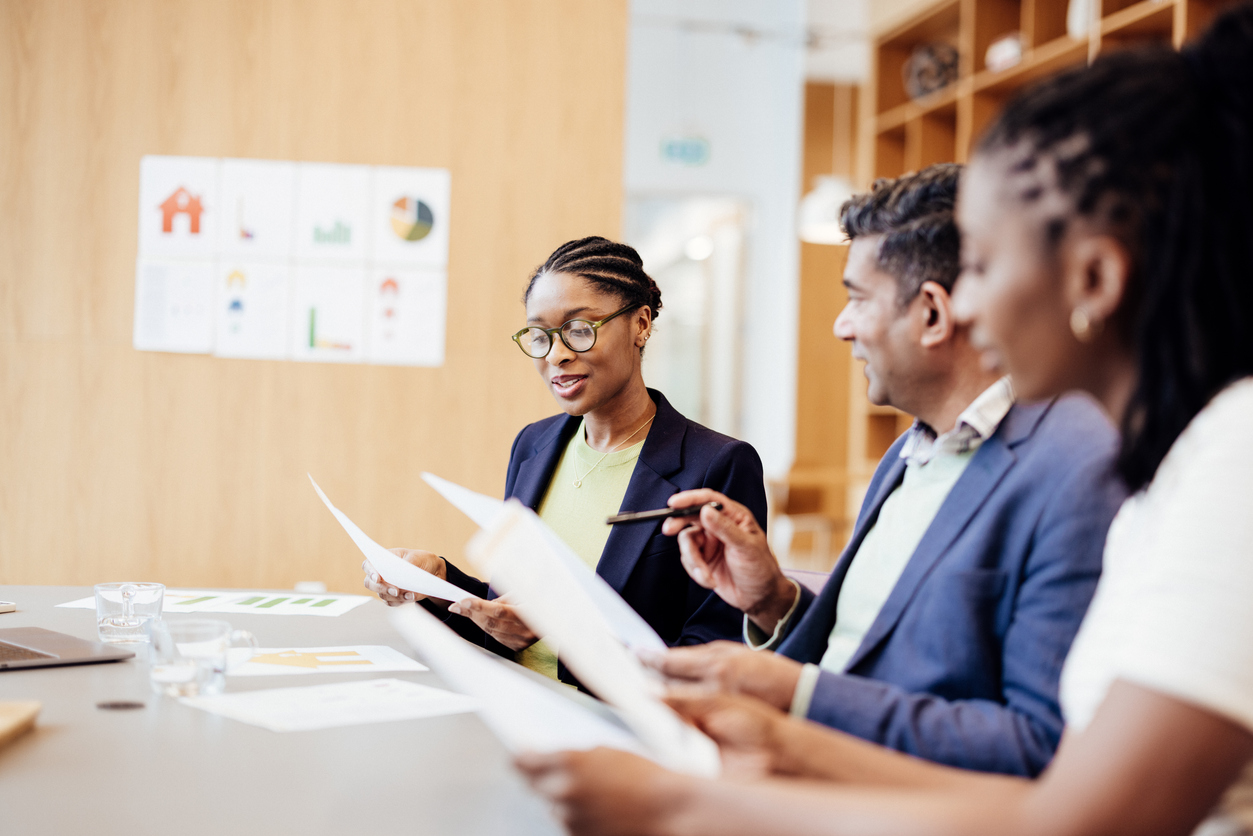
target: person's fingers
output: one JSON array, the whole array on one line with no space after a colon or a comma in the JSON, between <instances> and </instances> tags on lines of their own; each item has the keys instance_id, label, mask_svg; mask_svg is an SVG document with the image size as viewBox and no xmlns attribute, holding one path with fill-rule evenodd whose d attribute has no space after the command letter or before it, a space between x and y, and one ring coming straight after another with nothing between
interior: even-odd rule
<instances>
[{"instance_id":1,"label":"person's fingers","mask_svg":"<svg viewBox=\"0 0 1253 836\"><path fill-rule=\"evenodd\" d=\"M678 539L680 550L680 561L688 575L698 584L704 588L709 589L714 586L711 570L704 556L702 532L689 528L679 534Z\"/></svg>"},{"instance_id":2,"label":"person's fingers","mask_svg":"<svg viewBox=\"0 0 1253 836\"><path fill-rule=\"evenodd\" d=\"M713 502L733 502L724 495L708 488L701 488L677 493L668 498L667 505L672 508L683 508Z\"/></svg>"},{"instance_id":3,"label":"person's fingers","mask_svg":"<svg viewBox=\"0 0 1253 836\"><path fill-rule=\"evenodd\" d=\"M664 519L661 531L665 536L675 536L687 529L700 529L699 515L694 516L676 517Z\"/></svg>"},{"instance_id":4,"label":"person's fingers","mask_svg":"<svg viewBox=\"0 0 1253 836\"><path fill-rule=\"evenodd\" d=\"M700 681L705 679L715 658L715 652L711 652L707 646L673 648L658 657L652 667L667 677L683 680Z\"/></svg>"}]
</instances>

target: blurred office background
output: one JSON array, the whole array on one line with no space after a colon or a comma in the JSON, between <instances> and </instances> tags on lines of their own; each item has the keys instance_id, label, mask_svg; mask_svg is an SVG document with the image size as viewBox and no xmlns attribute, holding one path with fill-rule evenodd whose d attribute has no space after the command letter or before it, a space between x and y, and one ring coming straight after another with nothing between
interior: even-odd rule
<instances>
[{"instance_id":1,"label":"blurred office background","mask_svg":"<svg viewBox=\"0 0 1253 836\"><path fill-rule=\"evenodd\" d=\"M0 582L79 584L121 579L157 579L173 586L287 586L319 580L335 591L359 589L360 558L307 483L311 472L341 508L381 543L433 549L457 561L473 526L417 479L425 469L494 496L501 492L510 443L523 424L557 411L542 382L508 338L524 321L520 296L527 274L560 242L592 233L635 244L664 291L665 307L646 360L646 378L690 417L755 444L770 480L775 541L787 561L827 569L844 540L873 463L908 420L864 403L864 378L830 328L844 301L840 280L845 249L831 238L830 215L850 190L867 185L875 168L864 130L873 36L935 2L913 0L298 0L205 3L187 0L7 0L0 10ZM139 160L145 154L251 158L449 168L452 180L446 359L437 369L236 360L135 351L132 346Z\"/></svg>"}]
</instances>

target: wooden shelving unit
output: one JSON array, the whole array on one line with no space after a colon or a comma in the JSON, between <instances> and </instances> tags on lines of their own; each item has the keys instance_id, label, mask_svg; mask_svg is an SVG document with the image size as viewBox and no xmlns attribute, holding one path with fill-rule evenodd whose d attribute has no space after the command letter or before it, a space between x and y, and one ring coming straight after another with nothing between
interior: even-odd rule
<instances>
[{"instance_id":1,"label":"wooden shelving unit","mask_svg":"<svg viewBox=\"0 0 1253 836\"><path fill-rule=\"evenodd\" d=\"M1103 51L1152 42L1168 43L1177 48L1200 31L1230 0L1095 0L1085 36L1077 39L1067 35L1068 0L941 0L924 6L906 21L873 37L871 76L861 101L858 176L859 185L866 188L876 177L893 177L943 161L964 162L982 131L1011 95L1026 85L1062 69L1090 61ZM895 438L910 425L910 418L892 409L876 407L867 402L865 380L856 361L850 375L847 504L850 517L855 515L874 467ZM918 101L908 97L902 77L903 68L918 45L943 42L958 49L958 80ZM989 44L1014 31L1019 33L1024 52L1018 65L996 72L986 67L985 58Z\"/></svg>"}]
</instances>

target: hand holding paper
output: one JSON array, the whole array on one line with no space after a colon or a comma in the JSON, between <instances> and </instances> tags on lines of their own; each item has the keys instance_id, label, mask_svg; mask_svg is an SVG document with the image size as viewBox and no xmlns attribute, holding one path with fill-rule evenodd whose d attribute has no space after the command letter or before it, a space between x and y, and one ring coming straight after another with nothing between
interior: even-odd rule
<instances>
[{"instance_id":1,"label":"hand holding paper","mask_svg":"<svg viewBox=\"0 0 1253 836\"><path fill-rule=\"evenodd\" d=\"M623 719L646 745L651 757L670 768L698 775L715 776L720 769L717 746L660 701L661 684L617 638L596 603L578 583L577 576L563 562L537 514L511 499L492 525L472 538L467 552L479 570L491 576L495 587L510 594L523 619L559 648L560 657L585 686L619 711Z\"/></svg>"},{"instance_id":2,"label":"hand holding paper","mask_svg":"<svg viewBox=\"0 0 1253 836\"><path fill-rule=\"evenodd\" d=\"M565 569L567 573L591 600L617 638L633 650L665 651L667 646L653 628L601 577L590 569L552 530L536 517L539 529L552 548L552 555ZM421 473L422 479L485 530L491 528L504 512L506 503L474 492L429 473Z\"/></svg>"},{"instance_id":3,"label":"hand holding paper","mask_svg":"<svg viewBox=\"0 0 1253 836\"><path fill-rule=\"evenodd\" d=\"M401 589L444 600L457 601L476 596L401 559L372 540L344 514L332 504L310 474L310 480L318 495L371 564L389 583Z\"/></svg>"}]
</instances>

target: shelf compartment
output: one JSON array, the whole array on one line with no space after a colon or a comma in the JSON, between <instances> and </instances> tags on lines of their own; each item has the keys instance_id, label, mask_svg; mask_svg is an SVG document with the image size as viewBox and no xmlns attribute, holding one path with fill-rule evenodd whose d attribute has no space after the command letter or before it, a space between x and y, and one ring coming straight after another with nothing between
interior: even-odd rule
<instances>
[{"instance_id":1,"label":"shelf compartment","mask_svg":"<svg viewBox=\"0 0 1253 836\"><path fill-rule=\"evenodd\" d=\"M1059 70L1086 62L1090 42L1086 39L1078 40L1063 36L1027 52L1022 62L1011 68L999 72L983 71L975 77L973 86L976 93L1009 94L1037 79L1050 75Z\"/></svg>"},{"instance_id":2,"label":"shelf compartment","mask_svg":"<svg viewBox=\"0 0 1253 836\"><path fill-rule=\"evenodd\" d=\"M961 0L950 0L939 5L922 17L887 33L876 41L876 86L875 113L883 113L909 101L902 78L903 70L915 47L921 44L944 42L959 48L959 33Z\"/></svg>"},{"instance_id":3,"label":"shelf compartment","mask_svg":"<svg viewBox=\"0 0 1253 836\"><path fill-rule=\"evenodd\" d=\"M1023 0L1022 11L1022 33L1028 49L1044 45L1067 34L1067 17L1068 3L1051 0Z\"/></svg>"},{"instance_id":4,"label":"shelf compartment","mask_svg":"<svg viewBox=\"0 0 1253 836\"><path fill-rule=\"evenodd\" d=\"M978 0L974 5L972 56L967 65L971 73L986 69L985 59L988 47L995 41L1004 36L1017 32L1021 38L1023 31L1023 9L1019 0Z\"/></svg>"},{"instance_id":5,"label":"shelf compartment","mask_svg":"<svg viewBox=\"0 0 1253 836\"><path fill-rule=\"evenodd\" d=\"M1125 8L1101 20L1100 32L1102 49L1108 43L1116 45L1136 45L1155 42L1169 45L1172 41L1176 13L1175 4L1166 0L1144 0Z\"/></svg>"},{"instance_id":6,"label":"shelf compartment","mask_svg":"<svg viewBox=\"0 0 1253 836\"><path fill-rule=\"evenodd\" d=\"M897 128L920 116L952 108L960 92L963 83L959 81L916 101L909 101L879 115L876 119L876 133Z\"/></svg>"}]
</instances>

